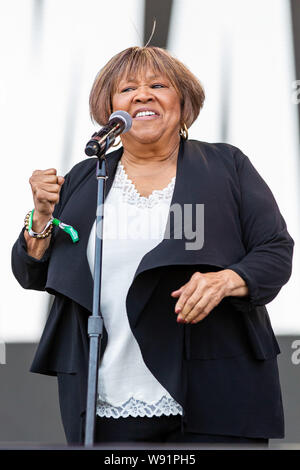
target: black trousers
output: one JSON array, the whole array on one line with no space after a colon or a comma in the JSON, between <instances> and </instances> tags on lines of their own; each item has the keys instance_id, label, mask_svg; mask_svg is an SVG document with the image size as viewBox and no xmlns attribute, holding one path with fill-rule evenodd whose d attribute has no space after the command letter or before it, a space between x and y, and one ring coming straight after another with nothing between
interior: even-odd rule
<instances>
[{"instance_id":1,"label":"black trousers","mask_svg":"<svg viewBox=\"0 0 300 470\"><path fill-rule=\"evenodd\" d=\"M181 427L181 418L179 414L175 416L147 417L108 418L97 417L95 429L95 443L110 442L145 442L168 443L226 443L268 446L268 439L258 439L234 436L216 435L209 435L197 433L183 433Z\"/></svg>"}]
</instances>

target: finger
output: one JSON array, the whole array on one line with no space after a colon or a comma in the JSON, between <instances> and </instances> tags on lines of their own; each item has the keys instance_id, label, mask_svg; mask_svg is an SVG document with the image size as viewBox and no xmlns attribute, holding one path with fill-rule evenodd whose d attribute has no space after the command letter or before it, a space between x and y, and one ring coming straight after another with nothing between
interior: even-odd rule
<instances>
[{"instance_id":1,"label":"finger","mask_svg":"<svg viewBox=\"0 0 300 470\"><path fill-rule=\"evenodd\" d=\"M47 175L55 175L57 174L57 170L54 168L48 168L50 169L42 170L36 170L31 174L36 175L44 174Z\"/></svg>"},{"instance_id":2,"label":"finger","mask_svg":"<svg viewBox=\"0 0 300 470\"><path fill-rule=\"evenodd\" d=\"M175 306L175 313L179 314L184 306L184 305L187 300L188 296L192 295L193 291L194 292L195 288L197 288L199 280L201 279L201 273L197 272L195 272L187 283L179 289L180 291L180 295L179 300Z\"/></svg>"},{"instance_id":3,"label":"finger","mask_svg":"<svg viewBox=\"0 0 300 470\"><path fill-rule=\"evenodd\" d=\"M53 193L57 193L57 195L60 191L61 187L59 184L55 184L44 183L40 184L38 188L35 189L41 189L47 192Z\"/></svg>"},{"instance_id":4,"label":"finger","mask_svg":"<svg viewBox=\"0 0 300 470\"><path fill-rule=\"evenodd\" d=\"M175 313L177 313L181 312L189 298L192 296L197 286L198 285L194 282L189 281L189 282L183 290L180 295L179 299L176 304L175 307Z\"/></svg>"},{"instance_id":5,"label":"finger","mask_svg":"<svg viewBox=\"0 0 300 470\"><path fill-rule=\"evenodd\" d=\"M60 176L58 176L57 179L57 183L61 186L63 185L65 180L64 177Z\"/></svg>"},{"instance_id":6,"label":"finger","mask_svg":"<svg viewBox=\"0 0 300 470\"><path fill-rule=\"evenodd\" d=\"M177 290L172 292L171 295L171 296L176 297L178 297L182 292L184 288L184 286L181 287L181 288Z\"/></svg>"},{"instance_id":7,"label":"finger","mask_svg":"<svg viewBox=\"0 0 300 470\"><path fill-rule=\"evenodd\" d=\"M45 175L39 174L41 175L32 175L29 179L29 183L32 185L36 185L40 183L58 184L58 177L54 175Z\"/></svg>"},{"instance_id":8,"label":"finger","mask_svg":"<svg viewBox=\"0 0 300 470\"><path fill-rule=\"evenodd\" d=\"M213 311L212 310L220 303L215 299L210 299L208 303L204 306L204 301L202 305L198 305L195 310L198 310L198 314L194 315L194 312L191 312L191 316L189 315L187 319L187 323L197 323L202 320L209 314Z\"/></svg>"},{"instance_id":9,"label":"finger","mask_svg":"<svg viewBox=\"0 0 300 470\"><path fill-rule=\"evenodd\" d=\"M190 322L187 323L196 324L200 322L209 315L205 313L201 313L203 314L200 314L196 317Z\"/></svg>"},{"instance_id":10,"label":"finger","mask_svg":"<svg viewBox=\"0 0 300 470\"><path fill-rule=\"evenodd\" d=\"M176 290L172 291L171 295L173 295L173 294L177 296L179 294L183 291L183 290L188 284L189 283L185 283L185 284L181 286L181 287Z\"/></svg>"},{"instance_id":11,"label":"finger","mask_svg":"<svg viewBox=\"0 0 300 470\"><path fill-rule=\"evenodd\" d=\"M185 304L180 313L181 320L185 320L187 316L191 313L196 306L202 299L202 293L200 289L196 289L193 294L189 297L185 303Z\"/></svg>"},{"instance_id":12,"label":"finger","mask_svg":"<svg viewBox=\"0 0 300 470\"><path fill-rule=\"evenodd\" d=\"M211 313L214 308L214 306L208 306L210 305L206 306L204 310L203 310L190 321L188 321L188 323L195 324L201 321L205 318Z\"/></svg>"},{"instance_id":13,"label":"finger","mask_svg":"<svg viewBox=\"0 0 300 470\"><path fill-rule=\"evenodd\" d=\"M54 203L56 204L59 200L59 194L46 191L42 189L37 189L36 193L35 194L35 199L39 202L45 203L46 202Z\"/></svg>"},{"instance_id":14,"label":"finger","mask_svg":"<svg viewBox=\"0 0 300 470\"><path fill-rule=\"evenodd\" d=\"M184 323L194 323L196 319L197 322L203 319L210 313L213 308L213 307L210 303L204 304L203 300L197 303L184 319Z\"/></svg>"}]
</instances>

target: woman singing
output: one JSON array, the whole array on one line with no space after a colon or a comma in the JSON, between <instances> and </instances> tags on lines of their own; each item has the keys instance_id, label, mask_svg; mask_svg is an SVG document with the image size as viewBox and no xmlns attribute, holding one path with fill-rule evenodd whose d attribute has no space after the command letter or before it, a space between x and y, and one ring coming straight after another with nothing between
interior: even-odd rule
<instances>
[{"instance_id":1,"label":"woman singing","mask_svg":"<svg viewBox=\"0 0 300 470\"><path fill-rule=\"evenodd\" d=\"M132 47L117 54L101 70L95 80L90 97L90 113L97 123L104 125L113 111L124 110L132 116L132 128L121 136L123 146L107 155L108 177L105 190L101 310L104 326L99 376L95 442L170 442L265 443L270 439L284 436L283 412L277 362L279 350L265 305L273 300L290 277L294 244L271 191L245 154L237 147L224 143L210 143L188 139L188 129L196 119L204 103L204 91L198 79L180 62L163 49L155 47ZM88 358L87 320L92 310L97 182L95 176L97 158L90 158L74 166L65 177L58 176L55 169L35 170L30 178L34 204L12 252L12 268L15 276L23 288L47 291L56 296L31 368L33 372L57 376L62 419L68 443L82 443L84 438ZM71 226L78 232L79 241L73 244L69 234L54 224L53 217Z\"/></svg>"}]
</instances>

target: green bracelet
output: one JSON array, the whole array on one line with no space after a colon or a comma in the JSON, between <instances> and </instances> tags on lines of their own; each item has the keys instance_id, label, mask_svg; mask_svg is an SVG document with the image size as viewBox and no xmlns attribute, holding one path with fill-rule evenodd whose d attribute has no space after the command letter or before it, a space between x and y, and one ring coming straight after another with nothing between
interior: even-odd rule
<instances>
[{"instance_id":1,"label":"green bracelet","mask_svg":"<svg viewBox=\"0 0 300 470\"><path fill-rule=\"evenodd\" d=\"M27 230L29 235L34 238L40 239L44 239L50 236L51 234L53 225L52 224L52 219L49 220L46 225L42 231L43 232L35 232L32 230L33 218L33 214L34 210L27 212L24 222L25 229Z\"/></svg>"},{"instance_id":2,"label":"green bracelet","mask_svg":"<svg viewBox=\"0 0 300 470\"><path fill-rule=\"evenodd\" d=\"M33 217L34 209L30 212L29 218L28 231L32 230Z\"/></svg>"},{"instance_id":3,"label":"green bracelet","mask_svg":"<svg viewBox=\"0 0 300 470\"><path fill-rule=\"evenodd\" d=\"M79 242L79 236L77 231L73 227L62 222L58 219L52 217L48 222L44 229L42 233L36 233L32 231L33 217L34 209L28 213L25 218L25 227L30 235L36 238L44 238L48 237L51 233L52 227L53 225L57 226L71 237L73 243Z\"/></svg>"},{"instance_id":4,"label":"green bracelet","mask_svg":"<svg viewBox=\"0 0 300 470\"><path fill-rule=\"evenodd\" d=\"M56 218L52 218L52 223L57 226L65 232L71 237L73 243L75 243L79 241L79 239L78 232L70 225L68 225L62 222Z\"/></svg>"}]
</instances>

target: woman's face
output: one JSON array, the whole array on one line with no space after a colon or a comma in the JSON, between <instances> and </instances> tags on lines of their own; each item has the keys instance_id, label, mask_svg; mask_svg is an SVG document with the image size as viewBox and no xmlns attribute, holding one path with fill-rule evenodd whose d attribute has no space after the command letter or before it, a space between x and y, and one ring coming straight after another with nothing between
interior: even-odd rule
<instances>
[{"instance_id":1,"label":"woman's face","mask_svg":"<svg viewBox=\"0 0 300 470\"><path fill-rule=\"evenodd\" d=\"M175 137L179 139L179 135L181 116L181 112L180 99L175 89L167 78L154 72L150 69L147 69L135 77L130 77L126 80L121 80L112 99L113 111L120 110L126 111L133 117L131 130L122 136L122 140L126 140L127 138L134 139L140 143L154 143L160 140L164 142Z\"/></svg>"}]
</instances>

